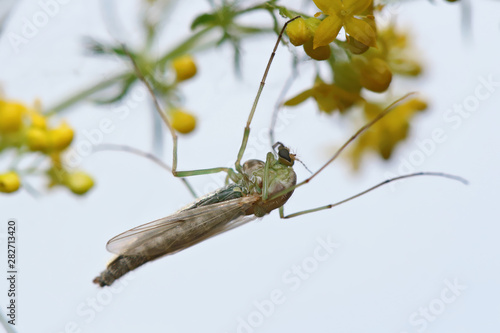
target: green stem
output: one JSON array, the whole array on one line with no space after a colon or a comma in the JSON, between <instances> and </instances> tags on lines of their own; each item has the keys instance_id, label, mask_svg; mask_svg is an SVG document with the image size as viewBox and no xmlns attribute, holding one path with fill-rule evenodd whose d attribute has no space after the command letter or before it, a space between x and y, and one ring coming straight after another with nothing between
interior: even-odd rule
<instances>
[{"instance_id":1,"label":"green stem","mask_svg":"<svg viewBox=\"0 0 500 333\"><path fill-rule=\"evenodd\" d=\"M180 44L171 51L166 54L158 60L158 65L159 63L160 68L164 66L166 62L172 59L182 55L193 49L196 45L199 39L200 39L214 27L208 27L196 33L186 40Z\"/></svg>"},{"instance_id":2,"label":"green stem","mask_svg":"<svg viewBox=\"0 0 500 333\"><path fill-rule=\"evenodd\" d=\"M122 81L132 74L127 72L118 74L110 78L83 90L73 95L52 107L48 109L45 113L48 117L49 116L59 113L90 96L91 95L118 82Z\"/></svg>"}]
</instances>

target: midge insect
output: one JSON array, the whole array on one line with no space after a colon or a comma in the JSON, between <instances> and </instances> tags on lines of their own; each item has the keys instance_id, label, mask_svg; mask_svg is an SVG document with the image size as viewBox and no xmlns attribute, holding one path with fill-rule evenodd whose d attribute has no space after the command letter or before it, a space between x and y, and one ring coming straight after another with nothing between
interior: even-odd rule
<instances>
[{"instance_id":1,"label":"midge insect","mask_svg":"<svg viewBox=\"0 0 500 333\"><path fill-rule=\"evenodd\" d=\"M252 120L272 62L286 26L294 19L286 22L279 35L266 68L247 121L241 145L233 169L225 167L186 171L177 171L177 136L161 107L151 86L137 66L132 56L129 56L139 78L146 86L153 98L156 108L169 130L173 140L173 161L171 172L175 177L184 177L222 172L227 172L227 185L199 199L169 216L134 228L116 236L107 243L107 249L118 256L110 262L105 270L92 281L100 286L108 286L128 272L152 260L178 252L210 238L264 216L277 208L281 218L290 218L330 208L348 201L395 180L422 175L445 177L467 183L463 178L447 174L434 172L422 172L405 175L386 180L364 191L339 202L286 215L284 213L284 205L296 189L309 182L338 157L341 152L357 137L390 112L400 102L408 96L403 97L390 105L380 114L361 128L317 171L308 178L298 183L293 167L296 157L286 146L279 142L273 145L273 151L267 154L265 162L253 159L240 164L247 145Z\"/></svg>"}]
</instances>

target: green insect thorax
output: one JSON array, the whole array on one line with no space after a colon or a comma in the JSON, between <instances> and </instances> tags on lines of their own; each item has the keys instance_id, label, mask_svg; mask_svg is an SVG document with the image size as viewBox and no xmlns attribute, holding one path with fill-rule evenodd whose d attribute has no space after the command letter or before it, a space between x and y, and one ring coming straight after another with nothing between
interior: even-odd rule
<instances>
[{"instance_id":1,"label":"green insect thorax","mask_svg":"<svg viewBox=\"0 0 500 333\"><path fill-rule=\"evenodd\" d=\"M293 190L281 196L275 197L276 194L293 186L296 184L296 175L293 169L293 160L285 160L284 164L282 156L275 157L273 153L268 153L266 162L254 159L246 161L243 165L243 176L239 184L243 188L247 195L258 195L262 199L247 213L254 214L259 217L267 214L273 210L282 206L289 198L293 194ZM264 179L267 168L268 180L267 186L265 189ZM267 191L267 199L263 197Z\"/></svg>"}]
</instances>

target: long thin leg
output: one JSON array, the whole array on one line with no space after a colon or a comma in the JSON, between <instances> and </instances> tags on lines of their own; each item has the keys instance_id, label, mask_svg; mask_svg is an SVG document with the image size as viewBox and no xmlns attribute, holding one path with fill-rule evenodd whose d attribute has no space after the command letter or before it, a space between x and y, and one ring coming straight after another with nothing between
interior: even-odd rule
<instances>
[{"instance_id":1,"label":"long thin leg","mask_svg":"<svg viewBox=\"0 0 500 333\"><path fill-rule=\"evenodd\" d=\"M407 178L418 176L436 176L443 177L455 180L463 183L464 184L468 184L468 181L461 177L453 175L443 173L435 172L417 172L419 173L414 173L400 176L388 179L357 194L335 203L311 209L301 211L285 216L283 206L280 209L280 218L286 219L295 217L306 214L312 213L323 210L332 208L347 202L363 195L367 193L391 182Z\"/></svg>"},{"instance_id":2,"label":"long thin leg","mask_svg":"<svg viewBox=\"0 0 500 333\"><path fill-rule=\"evenodd\" d=\"M149 159L164 169L171 173L172 169L165 163L155 155L147 152L145 152L136 148L124 145L110 144L102 144L96 147L96 151L112 150L117 151L122 151L131 153ZM186 178L180 178L181 182L182 181L194 198L198 197L196 193L191 185Z\"/></svg>"},{"instance_id":3,"label":"long thin leg","mask_svg":"<svg viewBox=\"0 0 500 333\"><path fill-rule=\"evenodd\" d=\"M284 190L277 193L270 198L270 200L274 199L294 190L299 187L304 185L308 183L322 171L330 164L339 156L341 152L345 150L347 146L364 132L385 116L404 100L415 93L409 93L404 96L391 104L382 112L369 122L362 127L341 146L337 151L319 170L314 173L308 178L301 182Z\"/></svg>"},{"instance_id":4,"label":"long thin leg","mask_svg":"<svg viewBox=\"0 0 500 333\"><path fill-rule=\"evenodd\" d=\"M269 169L272 162L274 158L273 153L269 152L266 157L266 160L264 170L262 197L263 201L265 201L268 199L269 191L268 193L269 181Z\"/></svg>"},{"instance_id":5,"label":"long thin leg","mask_svg":"<svg viewBox=\"0 0 500 333\"><path fill-rule=\"evenodd\" d=\"M279 35L267 65L263 76L256 96L247 121L244 131L242 142L238 153L236 162L235 163L235 167L238 172L242 172L241 165L241 161L247 145L250 131L250 125L252 121L260 96L263 90L268 73L272 62L275 55L283 34L285 30L287 25L294 20L300 17L300 15L290 20L285 23Z\"/></svg>"},{"instance_id":6,"label":"long thin leg","mask_svg":"<svg viewBox=\"0 0 500 333\"><path fill-rule=\"evenodd\" d=\"M177 171L177 135L175 131L171 125L165 113L160 105L158 100L150 83L146 79L137 65L134 58L128 51L125 45L122 44L122 48L127 55L131 61L137 76L144 84L152 97L155 107L163 121L169 130L171 134L173 142L173 153L172 174L176 177L185 177L197 175L210 174L214 173L223 172L229 173L230 168L221 167L217 168L204 169L185 171Z\"/></svg>"}]
</instances>

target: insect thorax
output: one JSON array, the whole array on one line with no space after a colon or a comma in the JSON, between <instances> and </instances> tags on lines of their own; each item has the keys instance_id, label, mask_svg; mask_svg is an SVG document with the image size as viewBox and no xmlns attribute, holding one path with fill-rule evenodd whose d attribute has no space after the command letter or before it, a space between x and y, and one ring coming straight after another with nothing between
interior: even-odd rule
<instances>
[{"instance_id":1,"label":"insect thorax","mask_svg":"<svg viewBox=\"0 0 500 333\"><path fill-rule=\"evenodd\" d=\"M261 199L250 209L246 213L247 215L254 214L259 217L261 217L271 212L271 211L284 205L293 193L293 190L279 197L273 198L274 195L296 184L296 175L292 167L284 165L274 158L270 161L268 178L269 182L267 187L268 195L268 200ZM240 184L248 195L257 195L262 197L264 191L263 184L265 169L265 162L253 159L246 161L243 165L243 173L247 176L248 180L242 180Z\"/></svg>"}]
</instances>

